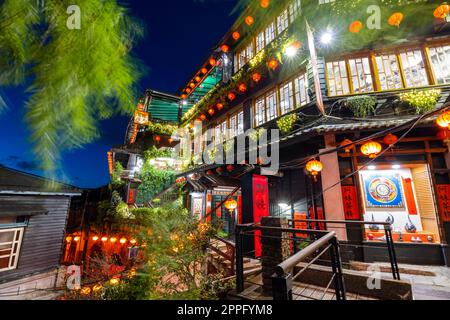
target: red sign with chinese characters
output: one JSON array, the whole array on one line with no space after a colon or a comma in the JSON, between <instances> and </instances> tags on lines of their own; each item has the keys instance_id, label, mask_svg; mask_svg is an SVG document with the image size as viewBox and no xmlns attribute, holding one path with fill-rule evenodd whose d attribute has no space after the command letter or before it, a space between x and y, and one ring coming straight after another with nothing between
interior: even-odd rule
<instances>
[{"instance_id":1,"label":"red sign with chinese characters","mask_svg":"<svg viewBox=\"0 0 450 320\"><path fill-rule=\"evenodd\" d=\"M268 182L267 177L257 175L253 175L253 218L254 223L259 223L262 217L267 217L269 214L269 205ZM261 251L260 232L259 230L255 232L255 256L257 257L261 256Z\"/></svg>"},{"instance_id":2,"label":"red sign with chinese characters","mask_svg":"<svg viewBox=\"0 0 450 320\"><path fill-rule=\"evenodd\" d=\"M416 205L414 194L412 186L412 182L411 178L402 178L403 187L409 215L417 215L418 211Z\"/></svg>"},{"instance_id":3,"label":"red sign with chinese characters","mask_svg":"<svg viewBox=\"0 0 450 320\"><path fill-rule=\"evenodd\" d=\"M450 185L448 184L442 185L444 184L441 184L436 186L437 194L438 199L439 209L441 216L442 221L446 222L450 222Z\"/></svg>"},{"instance_id":4,"label":"red sign with chinese characters","mask_svg":"<svg viewBox=\"0 0 450 320\"><path fill-rule=\"evenodd\" d=\"M360 220L360 216L357 197L356 187L354 186L343 186L341 187L342 191L343 205L344 209L345 219L348 220Z\"/></svg>"}]
</instances>

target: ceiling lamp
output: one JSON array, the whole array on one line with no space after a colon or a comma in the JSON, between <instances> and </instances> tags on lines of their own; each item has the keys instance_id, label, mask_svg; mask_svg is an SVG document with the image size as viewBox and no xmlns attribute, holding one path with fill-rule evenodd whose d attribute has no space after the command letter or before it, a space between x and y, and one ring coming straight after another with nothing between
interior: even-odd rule
<instances>
[{"instance_id":1,"label":"ceiling lamp","mask_svg":"<svg viewBox=\"0 0 450 320\"><path fill-rule=\"evenodd\" d=\"M236 41L240 39L240 33L236 31L232 33L232 38Z\"/></svg>"},{"instance_id":2,"label":"ceiling lamp","mask_svg":"<svg viewBox=\"0 0 450 320\"><path fill-rule=\"evenodd\" d=\"M305 168L308 173L312 176L315 181L317 181L317 177L323 169L323 165L320 161L313 159L315 160L311 160L307 163Z\"/></svg>"},{"instance_id":3,"label":"ceiling lamp","mask_svg":"<svg viewBox=\"0 0 450 320\"><path fill-rule=\"evenodd\" d=\"M229 46L225 44L224 43L221 47L221 51L225 53L228 53L229 51Z\"/></svg>"},{"instance_id":4,"label":"ceiling lamp","mask_svg":"<svg viewBox=\"0 0 450 320\"><path fill-rule=\"evenodd\" d=\"M438 117L436 121L437 124L441 127L450 129L450 111L447 111L438 116Z\"/></svg>"},{"instance_id":5,"label":"ceiling lamp","mask_svg":"<svg viewBox=\"0 0 450 320\"><path fill-rule=\"evenodd\" d=\"M349 27L349 31L352 33L359 33L363 27L363 25L361 21L357 20L353 22L352 22Z\"/></svg>"},{"instance_id":6,"label":"ceiling lamp","mask_svg":"<svg viewBox=\"0 0 450 320\"><path fill-rule=\"evenodd\" d=\"M446 17L450 12L450 5L446 4L448 3L443 3L442 5L438 6L435 10L433 14L435 18L441 19L445 19Z\"/></svg>"},{"instance_id":7,"label":"ceiling lamp","mask_svg":"<svg viewBox=\"0 0 450 320\"><path fill-rule=\"evenodd\" d=\"M261 80L262 77L260 73L256 72L252 75L252 80L257 83Z\"/></svg>"},{"instance_id":8,"label":"ceiling lamp","mask_svg":"<svg viewBox=\"0 0 450 320\"><path fill-rule=\"evenodd\" d=\"M245 93L247 90L247 85L245 83L241 83L240 85L239 83L238 89L241 93Z\"/></svg>"},{"instance_id":9,"label":"ceiling lamp","mask_svg":"<svg viewBox=\"0 0 450 320\"><path fill-rule=\"evenodd\" d=\"M389 17L388 21L389 25L399 27L404 18L404 15L402 13L398 12L396 12Z\"/></svg>"},{"instance_id":10,"label":"ceiling lamp","mask_svg":"<svg viewBox=\"0 0 450 320\"><path fill-rule=\"evenodd\" d=\"M270 0L261 0L260 3L261 8L265 9L269 7L270 3Z\"/></svg>"},{"instance_id":11,"label":"ceiling lamp","mask_svg":"<svg viewBox=\"0 0 450 320\"><path fill-rule=\"evenodd\" d=\"M236 96L237 95L233 92L229 92L227 96L230 101L231 101L235 100Z\"/></svg>"},{"instance_id":12,"label":"ceiling lamp","mask_svg":"<svg viewBox=\"0 0 450 320\"><path fill-rule=\"evenodd\" d=\"M377 155L381 152L382 148L381 144L377 142L373 141L371 141L364 143L361 147L361 153L367 156L372 159L377 157Z\"/></svg>"},{"instance_id":13,"label":"ceiling lamp","mask_svg":"<svg viewBox=\"0 0 450 320\"><path fill-rule=\"evenodd\" d=\"M224 205L226 209L230 211L230 213L234 211L237 208L238 204L236 200L232 199L229 199L225 201Z\"/></svg>"},{"instance_id":14,"label":"ceiling lamp","mask_svg":"<svg viewBox=\"0 0 450 320\"><path fill-rule=\"evenodd\" d=\"M245 19L245 23L249 26L253 25L255 21L253 17L251 16L247 16Z\"/></svg>"},{"instance_id":15,"label":"ceiling lamp","mask_svg":"<svg viewBox=\"0 0 450 320\"><path fill-rule=\"evenodd\" d=\"M339 147L343 148L345 153L349 153L354 146L353 145L353 141L352 141L349 139L345 139L340 143Z\"/></svg>"},{"instance_id":16,"label":"ceiling lamp","mask_svg":"<svg viewBox=\"0 0 450 320\"><path fill-rule=\"evenodd\" d=\"M211 66L215 66L217 63L216 59L212 58L210 58L209 63Z\"/></svg>"},{"instance_id":17,"label":"ceiling lamp","mask_svg":"<svg viewBox=\"0 0 450 320\"><path fill-rule=\"evenodd\" d=\"M279 64L277 60L278 59L273 58L269 60L268 63L269 68L273 70L277 69Z\"/></svg>"},{"instance_id":18,"label":"ceiling lamp","mask_svg":"<svg viewBox=\"0 0 450 320\"><path fill-rule=\"evenodd\" d=\"M393 145L398 141L398 137L395 135L390 133L383 138L383 143L389 146Z\"/></svg>"}]
</instances>

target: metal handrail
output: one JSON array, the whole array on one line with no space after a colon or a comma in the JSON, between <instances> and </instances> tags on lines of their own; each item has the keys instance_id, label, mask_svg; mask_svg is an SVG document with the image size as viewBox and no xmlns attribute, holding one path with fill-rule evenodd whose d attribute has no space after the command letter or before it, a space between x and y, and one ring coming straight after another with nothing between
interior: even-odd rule
<instances>
[{"instance_id":1,"label":"metal handrail","mask_svg":"<svg viewBox=\"0 0 450 320\"><path fill-rule=\"evenodd\" d=\"M333 231L331 231L308 246L302 250L288 258L281 263L275 268L275 272L278 276L282 276L290 270L314 254L317 250L326 245L328 245L331 240L336 237L336 233Z\"/></svg>"},{"instance_id":2,"label":"metal handrail","mask_svg":"<svg viewBox=\"0 0 450 320\"><path fill-rule=\"evenodd\" d=\"M337 223L346 224L351 224L370 225L379 225L388 226L392 225L388 222L377 222L369 221L349 220L329 220L309 219L288 219L288 221L297 222L311 222L330 223L334 223L339 224Z\"/></svg>"}]
</instances>

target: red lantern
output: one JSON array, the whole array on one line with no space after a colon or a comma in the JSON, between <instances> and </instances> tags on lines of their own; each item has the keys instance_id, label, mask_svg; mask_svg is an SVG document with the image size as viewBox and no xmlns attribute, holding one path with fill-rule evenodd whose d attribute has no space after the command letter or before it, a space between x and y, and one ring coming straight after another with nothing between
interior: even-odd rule
<instances>
[{"instance_id":1,"label":"red lantern","mask_svg":"<svg viewBox=\"0 0 450 320\"><path fill-rule=\"evenodd\" d=\"M189 88L185 88L187 89L185 90L188 94L192 92L193 91Z\"/></svg>"},{"instance_id":2,"label":"red lantern","mask_svg":"<svg viewBox=\"0 0 450 320\"><path fill-rule=\"evenodd\" d=\"M435 18L441 19L445 19L448 14L449 14L450 10L450 5L449 5L445 3L436 8L433 14Z\"/></svg>"},{"instance_id":3,"label":"red lantern","mask_svg":"<svg viewBox=\"0 0 450 320\"><path fill-rule=\"evenodd\" d=\"M200 82L201 81L201 77L197 76L196 75L195 80L196 82Z\"/></svg>"},{"instance_id":4,"label":"red lantern","mask_svg":"<svg viewBox=\"0 0 450 320\"><path fill-rule=\"evenodd\" d=\"M211 115L209 116L213 116L215 112L214 109L210 108L208 111L208 113Z\"/></svg>"},{"instance_id":5,"label":"red lantern","mask_svg":"<svg viewBox=\"0 0 450 320\"><path fill-rule=\"evenodd\" d=\"M238 89L241 93L245 93L247 90L247 85L243 83L241 83L240 85L239 83Z\"/></svg>"},{"instance_id":6,"label":"red lantern","mask_svg":"<svg viewBox=\"0 0 450 320\"><path fill-rule=\"evenodd\" d=\"M262 78L260 73L256 72L252 75L252 80L257 83L262 79L260 78Z\"/></svg>"},{"instance_id":7,"label":"red lantern","mask_svg":"<svg viewBox=\"0 0 450 320\"><path fill-rule=\"evenodd\" d=\"M224 43L221 47L222 52L227 53L229 50L229 46L225 44Z\"/></svg>"},{"instance_id":8,"label":"red lantern","mask_svg":"<svg viewBox=\"0 0 450 320\"><path fill-rule=\"evenodd\" d=\"M219 111L223 109L223 104L221 103L217 103L217 105L216 106Z\"/></svg>"},{"instance_id":9,"label":"red lantern","mask_svg":"<svg viewBox=\"0 0 450 320\"><path fill-rule=\"evenodd\" d=\"M211 175L213 174L213 171L211 170L209 170L205 173L210 176Z\"/></svg>"},{"instance_id":10,"label":"red lantern","mask_svg":"<svg viewBox=\"0 0 450 320\"><path fill-rule=\"evenodd\" d=\"M317 177L319 174L323 169L323 165L320 161L316 160L310 160L306 165L305 170L311 175L315 181L317 181Z\"/></svg>"},{"instance_id":11,"label":"red lantern","mask_svg":"<svg viewBox=\"0 0 450 320\"><path fill-rule=\"evenodd\" d=\"M210 58L209 62L211 66L215 66L217 62L216 59L212 58Z\"/></svg>"},{"instance_id":12,"label":"red lantern","mask_svg":"<svg viewBox=\"0 0 450 320\"><path fill-rule=\"evenodd\" d=\"M230 164L231 165L227 165L227 170L228 172L232 172L234 170L234 166Z\"/></svg>"},{"instance_id":13,"label":"red lantern","mask_svg":"<svg viewBox=\"0 0 450 320\"><path fill-rule=\"evenodd\" d=\"M379 153L381 152L382 148L382 147L378 142L372 141L368 141L370 142L367 142L361 146L361 153L367 156L369 156L369 158L376 158Z\"/></svg>"},{"instance_id":14,"label":"red lantern","mask_svg":"<svg viewBox=\"0 0 450 320\"><path fill-rule=\"evenodd\" d=\"M398 137L393 134L390 134L386 135L383 139L383 143L389 146L394 144L398 141Z\"/></svg>"},{"instance_id":15,"label":"red lantern","mask_svg":"<svg viewBox=\"0 0 450 320\"><path fill-rule=\"evenodd\" d=\"M249 26L253 25L255 21L253 17L251 16L247 16L245 20L245 23Z\"/></svg>"},{"instance_id":16,"label":"red lantern","mask_svg":"<svg viewBox=\"0 0 450 320\"><path fill-rule=\"evenodd\" d=\"M205 74L208 72L208 69L206 68L202 68L201 71L204 75Z\"/></svg>"},{"instance_id":17,"label":"red lantern","mask_svg":"<svg viewBox=\"0 0 450 320\"><path fill-rule=\"evenodd\" d=\"M222 167L218 167L216 170L217 173L220 174L223 172L223 168Z\"/></svg>"},{"instance_id":18,"label":"red lantern","mask_svg":"<svg viewBox=\"0 0 450 320\"><path fill-rule=\"evenodd\" d=\"M186 94L182 94L181 96L181 100L182 98L183 100L187 98L187 95Z\"/></svg>"},{"instance_id":19,"label":"red lantern","mask_svg":"<svg viewBox=\"0 0 450 320\"><path fill-rule=\"evenodd\" d=\"M155 140L158 144L161 140L161 137L158 135L155 136Z\"/></svg>"},{"instance_id":20,"label":"red lantern","mask_svg":"<svg viewBox=\"0 0 450 320\"><path fill-rule=\"evenodd\" d=\"M228 99L231 101L235 100L236 96L236 94L232 92L228 93Z\"/></svg>"},{"instance_id":21,"label":"red lantern","mask_svg":"<svg viewBox=\"0 0 450 320\"><path fill-rule=\"evenodd\" d=\"M236 41L240 39L240 33L236 31L232 33L232 38Z\"/></svg>"},{"instance_id":22,"label":"red lantern","mask_svg":"<svg viewBox=\"0 0 450 320\"><path fill-rule=\"evenodd\" d=\"M402 13L398 12L396 12L389 17L388 21L389 25L399 27L404 18L404 15Z\"/></svg>"},{"instance_id":23,"label":"red lantern","mask_svg":"<svg viewBox=\"0 0 450 320\"><path fill-rule=\"evenodd\" d=\"M269 7L270 3L270 1L268 0L261 0L260 3L261 8L265 9Z\"/></svg>"},{"instance_id":24,"label":"red lantern","mask_svg":"<svg viewBox=\"0 0 450 320\"><path fill-rule=\"evenodd\" d=\"M340 147L344 148L344 151L347 153L349 153L353 147L353 142L349 139L345 139L341 142Z\"/></svg>"},{"instance_id":25,"label":"red lantern","mask_svg":"<svg viewBox=\"0 0 450 320\"><path fill-rule=\"evenodd\" d=\"M443 128L447 128L450 129L450 111L447 111L438 116L438 117L436 120L437 125Z\"/></svg>"},{"instance_id":26,"label":"red lantern","mask_svg":"<svg viewBox=\"0 0 450 320\"><path fill-rule=\"evenodd\" d=\"M450 131L445 129L443 130L439 130L436 136L439 139L445 142L449 142L450 140Z\"/></svg>"},{"instance_id":27,"label":"red lantern","mask_svg":"<svg viewBox=\"0 0 450 320\"><path fill-rule=\"evenodd\" d=\"M195 83L191 82L190 85L191 88L194 88L195 87Z\"/></svg>"},{"instance_id":28,"label":"red lantern","mask_svg":"<svg viewBox=\"0 0 450 320\"><path fill-rule=\"evenodd\" d=\"M274 58L273 58L269 60L268 63L269 68L273 70L277 69L279 64L277 60Z\"/></svg>"},{"instance_id":29,"label":"red lantern","mask_svg":"<svg viewBox=\"0 0 450 320\"><path fill-rule=\"evenodd\" d=\"M201 121L202 121L206 120L206 116L203 114L201 114L200 117Z\"/></svg>"},{"instance_id":30,"label":"red lantern","mask_svg":"<svg viewBox=\"0 0 450 320\"><path fill-rule=\"evenodd\" d=\"M146 106L142 103L138 103L137 106L137 110L142 111L144 111L145 107Z\"/></svg>"},{"instance_id":31,"label":"red lantern","mask_svg":"<svg viewBox=\"0 0 450 320\"><path fill-rule=\"evenodd\" d=\"M352 33L359 33L361 30L363 26L362 22L358 20L357 20L353 22L352 22L349 27L349 31Z\"/></svg>"}]
</instances>

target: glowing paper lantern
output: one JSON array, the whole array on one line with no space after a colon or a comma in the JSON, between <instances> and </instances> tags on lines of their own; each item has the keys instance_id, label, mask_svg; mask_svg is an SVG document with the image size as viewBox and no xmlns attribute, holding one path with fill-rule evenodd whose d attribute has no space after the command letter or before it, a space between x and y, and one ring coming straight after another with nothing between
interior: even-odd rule
<instances>
[{"instance_id":1,"label":"glowing paper lantern","mask_svg":"<svg viewBox=\"0 0 450 320\"><path fill-rule=\"evenodd\" d=\"M221 47L222 52L227 53L229 50L229 46L225 44L224 43Z\"/></svg>"},{"instance_id":2,"label":"glowing paper lantern","mask_svg":"<svg viewBox=\"0 0 450 320\"><path fill-rule=\"evenodd\" d=\"M277 60L274 58L273 58L269 60L268 63L269 68L273 70L277 69L279 64Z\"/></svg>"},{"instance_id":3,"label":"glowing paper lantern","mask_svg":"<svg viewBox=\"0 0 450 320\"><path fill-rule=\"evenodd\" d=\"M127 241L127 239L123 237L118 241L122 244L125 244Z\"/></svg>"},{"instance_id":4,"label":"glowing paper lantern","mask_svg":"<svg viewBox=\"0 0 450 320\"><path fill-rule=\"evenodd\" d=\"M317 177L323 169L323 165L320 161L316 160L310 160L306 165L305 169L314 179L316 182L317 178Z\"/></svg>"},{"instance_id":5,"label":"glowing paper lantern","mask_svg":"<svg viewBox=\"0 0 450 320\"><path fill-rule=\"evenodd\" d=\"M231 101L235 100L236 96L236 94L232 92L230 92L229 94L228 92L228 96L227 94L229 100Z\"/></svg>"},{"instance_id":6,"label":"glowing paper lantern","mask_svg":"<svg viewBox=\"0 0 450 320\"><path fill-rule=\"evenodd\" d=\"M240 39L240 33L236 31L232 33L232 38L236 41Z\"/></svg>"},{"instance_id":7,"label":"glowing paper lantern","mask_svg":"<svg viewBox=\"0 0 450 320\"><path fill-rule=\"evenodd\" d=\"M436 8L433 14L435 18L441 19L445 19L446 17L450 12L450 5L449 5L445 3Z\"/></svg>"},{"instance_id":8,"label":"glowing paper lantern","mask_svg":"<svg viewBox=\"0 0 450 320\"><path fill-rule=\"evenodd\" d=\"M361 147L361 153L367 156L369 156L369 158L374 158L381 152L382 148L381 144L377 142L373 141L371 141L364 143Z\"/></svg>"},{"instance_id":9,"label":"glowing paper lantern","mask_svg":"<svg viewBox=\"0 0 450 320\"><path fill-rule=\"evenodd\" d=\"M395 144L398 140L398 137L395 135L393 134L390 134L386 135L383 139L383 143L390 146L391 145Z\"/></svg>"},{"instance_id":10,"label":"glowing paper lantern","mask_svg":"<svg viewBox=\"0 0 450 320\"><path fill-rule=\"evenodd\" d=\"M223 107L224 107L222 103L217 103L216 106L219 111L223 109Z\"/></svg>"},{"instance_id":11,"label":"glowing paper lantern","mask_svg":"<svg viewBox=\"0 0 450 320\"><path fill-rule=\"evenodd\" d=\"M269 7L270 3L270 0L261 0L260 3L261 8L265 9Z\"/></svg>"},{"instance_id":12,"label":"glowing paper lantern","mask_svg":"<svg viewBox=\"0 0 450 320\"><path fill-rule=\"evenodd\" d=\"M243 83L241 83L240 85L239 83L238 90L242 93L243 93L247 91L247 85Z\"/></svg>"},{"instance_id":13,"label":"glowing paper lantern","mask_svg":"<svg viewBox=\"0 0 450 320\"><path fill-rule=\"evenodd\" d=\"M349 27L349 31L352 33L359 33L361 30L363 26L362 22L358 20L357 20L353 22L352 22Z\"/></svg>"},{"instance_id":14,"label":"glowing paper lantern","mask_svg":"<svg viewBox=\"0 0 450 320\"><path fill-rule=\"evenodd\" d=\"M97 236L93 236L92 239L94 241L96 241L100 238Z\"/></svg>"},{"instance_id":15,"label":"glowing paper lantern","mask_svg":"<svg viewBox=\"0 0 450 320\"><path fill-rule=\"evenodd\" d=\"M388 21L389 25L399 27L404 18L404 15L402 13L398 12L396 12L389 17Z\"/></svg>"},{"instance_id":16,"label":"glowing paper lantern","mask_svg":"<svg viewBox=\"0 0 450 320\"><path fill-rule=\"evenodd\" d=\"M347 153L349 153L353 147L353 142L349 139L345 139L341 142L340 147L344 148L344 151Z\"/></svg>"},{"instance_id":17,"label":"glowing paper lantern","mask_svg":"<svg viewBox=\"0 0 450 320\"><path fill-rule=\"evenodd\" d=\"M438 117L436 121L437 124L441 127L450 129L450 111L447 111L438 116Z\"/></svg>"},{"instance_id":18,"label":"glowing paper lantern","mask_svg":"<svg viewBox=\"0 0 450 320\"><path fill-rule=\"evenodd\" d=\"M229 200L226 200L224 204L225 208L231 212L235 210L237 208L237 204L238 205L236 200L232 199L227 199Z\"/></svg>"},{"instance_id":19,"label":"glowing paper lantern","mask_svg":"<svg viewBox=\"0 0 450 320\"><path fill-rule=\"evenodd\" d=\"M252 75L252 80L257 83L261 80L262 77L260 73L256 72Z\"/></svg>"},{"instance_id":20,"label":"glowing paper lantern","mask_svg":"<svg viewBox=\"0 0 450 320\"><path fill-rule=\"evenodd\" d=\"M245 19L245 23L249 26L253 25L255 21L253 17L251 16L247 16Z\"/></svg>"},{"instance_id":21,"label":"glowing paper lantern","mask_svg":"<svg viewBox=\"0 0 450 320\"><path fill-rule=\"evenodd\" d=\"M108 239L109 238L105 236L104 235L101 239L102 242L106 242Z\"/></svg>"},{"instance_id":22,"label":"glowing paper lantern","mask_svg":"<svg viewBox=\"0 0 450 320\"><path fill-rule=\"evenodd\" d=\"M211 66L215 66L217 63L216 59L212 58L210 58L209 62Z\"/></svg>"}]
</instances>

